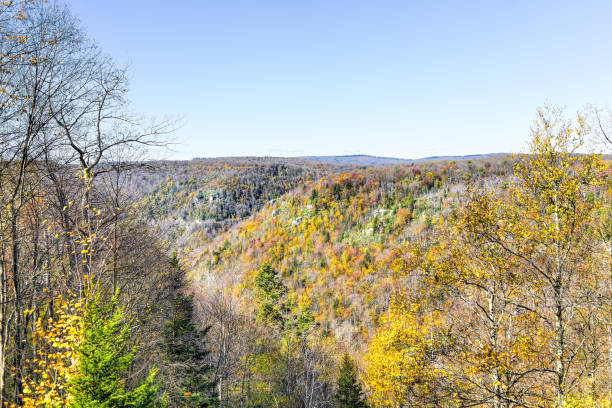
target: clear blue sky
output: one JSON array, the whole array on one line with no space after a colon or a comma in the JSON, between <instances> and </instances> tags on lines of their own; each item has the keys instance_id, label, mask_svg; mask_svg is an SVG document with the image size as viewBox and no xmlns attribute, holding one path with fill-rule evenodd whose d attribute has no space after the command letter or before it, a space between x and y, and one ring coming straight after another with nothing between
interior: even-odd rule
<instances>
[{"instance_id":1,"label":"clear blue sky","mask_svg":"<svg viewBox=\"0 0 612 408\"><path fill-rule=\"evenodd\" d=\"M612 105L612 1L489 1L255 0L247 1L67 0L70 7L100 46L120 62L130 63L132 82L130 95L134 109L145 114L185 116L186 125L174 135L180 143L167 158L251 155L282 156L348 154L368 154L409 158L438 155L523 151L537 107L547 102L566 107L569 115L591 103L603 107Z\"/></svg>"}]
</instances>

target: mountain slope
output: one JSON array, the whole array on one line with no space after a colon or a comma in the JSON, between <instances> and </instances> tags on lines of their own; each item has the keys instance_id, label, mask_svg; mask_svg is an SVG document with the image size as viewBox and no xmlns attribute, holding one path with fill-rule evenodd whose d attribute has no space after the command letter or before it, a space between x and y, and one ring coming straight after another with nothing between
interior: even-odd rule
<instances>
[{"instance_id":1,"label":"mountain slope","mask_svg":"<svg viewBox=\"0 0 612 408\"><path fill-rule=\"evenodd\" d=\"M388 305L389 295L398 288L408 288L412 286L402 274L408 264L415 261L414 242L426 239L437 224L464 200L465 181L498 185L504 181L510 169L510 162L499 160L495 163L449 162L385 168L369 168L336 175L330 174L315 182L309 182L276 200L268 203L261 210L210 243L204 238L192 237L184 248L184 257L194 271L194 282L213 291L223 287L246 300L243 307L253 310L257 306L252 293L255 274L262 264L270 264L279 274L288 290L291 307L298 311L308 310L314 314L318 332L352 348L361 348L375 327L378 316Z\"/></svg>"}]
</instances>

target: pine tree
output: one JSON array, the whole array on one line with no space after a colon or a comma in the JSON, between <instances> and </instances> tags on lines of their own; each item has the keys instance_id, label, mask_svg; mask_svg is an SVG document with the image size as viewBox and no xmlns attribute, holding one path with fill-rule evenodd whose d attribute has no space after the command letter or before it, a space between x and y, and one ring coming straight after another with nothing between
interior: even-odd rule
<instances>
[{"instance_id":1,"label":"pine tree","mask_svg":"<svg viewBox=\"0 0 612 408\"><path fill-rule=\"evenodd\" d=\"M357 379L357 377L355 365L349 356L346 353L343 358L340 370L340 376L338 382L338 389L335 396L336 404L337 408L366 408L367 405L363 397L363 393L362 388Z\"/></svg>"},{"instance_id":2,"label":"pine tree","mask_svg":"<svg viewBox=\"0 0 612 408\"><path fill-rule=\"evenodd\" d=\"M215 382L210 378L213 367L206 362L209 352L204 346L203 342L210 327L200 331L194 322L193 309L193 296L183 294L185 283L184 273L177 258L174 254L170 260L171 266L176 274L176 286L171 305L170 316L164 327L164 352L169 365L174 386L167 387L168 397L171 406L200 408L216 406Z\"/></svg>"},{"instance_id":3,"label":"pine tree","mask_svg":"<svg viewBox=\"0 0 612 408\"><path fill-rule=\"evenodd\" d=\"M282 327L285 323L285 316L283 314L285 308L281 301L287 290L280 279L277 273L268 262L261 265L261 266L254 280L257 293L260 303L260 307L258 313L258 318L262 321L276 324Z\"/></svg>"},{"instance_id":4,"label":"pine tree","mask_svg":"<svg viewBox=\"0 0 612 408\"><path fill-rule=\"evenodd\" d=\"M145 408L154 407L156 403L157 386L154 379L157 370L152 369L146 379L131 391L125 390L125 383L127 371L132 361L135 349L129 347L128 342L131 328L124 321L121 308L117 307L116 297L107 305L101 304L99 298L95 297L87 306L82 323L82 343L76 347L78 362L76 373L69 383L69 392L72 398L70 408Z\"/></svg>"}]
</instances>

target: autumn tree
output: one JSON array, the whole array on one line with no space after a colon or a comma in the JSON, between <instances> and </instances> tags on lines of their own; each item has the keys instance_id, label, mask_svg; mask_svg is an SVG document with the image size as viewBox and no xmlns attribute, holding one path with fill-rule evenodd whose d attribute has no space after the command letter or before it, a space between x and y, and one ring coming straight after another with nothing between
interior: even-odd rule
<instances>
[{"instance_id":1,"label":"autumn tree","mask_svg":"<svg viewBox=\"0 0 612 408\"><path fill-rule=\"evenodd\" d=\"M604 367L608 366L605 307L609 289L605 284L608 272L609 255L603 249L600 223L605 214L605 196L602 192L604 164L598 156L580 152L588 128L580 115L574 123L564 119L558 109L546 109L539 112L530 143L531 154L518 157L514 167L514 178L505 190L470 189L471 197L455 219L456 225L442 233L440 243L430 250L431 263L426 267L430 272L432 294L438 288L446 294L445 325L453 328L450 352L443 360L448 381L454 388L454 395L466 404L499 407L530 406L562 406L586 399L600 403L609 399L609 376Z\"/></svg>"},{"instance_id":2,"label":"autumn tree","mask_svg":"<svg viewBox=\"0 0 612 408\"><path fill-rule=\"evenodd\" d=\"M399 407L435 407L440 399L439 391L437 385L444 375L444 368L436 364L442 337L436 334L439 322L437 314L427 312L418 304L407 304L403 296L395 295L392 299L388 310L381 318L381 326L371 340L365 357L366 367L364 382L370 390L368 400L373 406L394 408Z\"/></svg>"},{"instance_id":3,"label":"autumn tree","mask_svg":"<svg viewBox=\"0 0 612 408\"><path fill-rule=\"evenodd\" d=\"M32 360L31 375L25 378L23 404L23 408L48 407L58 408L69 406L73 398L69 390L69 383L76 371L78 364L78 357L76 349L80 346L83 340L82 323L83 301L77 297L60 295L53 300L54 306L54 316L42 315L36 321L33 335L36 352Z\"/></svg>"},{"instance_id":4,"label":"autumn tree","mask_svg":"<svg viewBox=\"0 0 612 408\"><path fill-rule=\"evenodd\" d=\"M167 122L146 122L130 113L126 98L127 73L90 40L67 8L59 2L32 1L5 2L0 5L0 83L0 126L3 137L0 149L0 250L2 259L0 301L0 402L4 403L7 398L20 405L29 358L36 352L31 348L37 317L46 313L53 315L52 299L59 294L71 292L84 297L89 285L99 287L112 280L111 286L117 288L119 283L118 268L112 268L115 273L108 280L109 260L118 267L119 241L116 234L123 220L133 216L109 201L102 185L103 175L125 162L133 163L140 148L159 144L159 136L168 130ZM120 164L115 161L119 152L126 152ZM12 376L7 375L6 365L12 366Z\"/></svg>"},{"instance_id":5,"label":"autumn tree","mask_svg":"<svg viewBox=\"0 0 612 408\"><path fill-rule=\"evenodd\" d=\"M602 369L605 360L602 356L603 341L595 346L596 350L588 350L587 344L590 338L600 338L600 320L596 318L598 306L595 300L603 294L598 283L603 279L599 253L593 250L600 240L597 234L597 216L604 204L602 195L597 189L602 183L605 166L600 157L593 154L580 154L588 130L584 118L579 116L574 123L565 120L558 109L541 110L532 132L531 155L521 158L515 166L516 182L510 187L510 207L503 226L486 233L491 240L500 244L508 252L518 259L529 282L533 308L539 315L541 327L549 331L548 352L551 359L543 380L553 394L543 394L544 399L554 399L559 406L572 394L583 392L586 379L594 375L599 377L600 384L610 384ZM605 387L594 393L606 392Z\"/></svg>"}]
</instances>

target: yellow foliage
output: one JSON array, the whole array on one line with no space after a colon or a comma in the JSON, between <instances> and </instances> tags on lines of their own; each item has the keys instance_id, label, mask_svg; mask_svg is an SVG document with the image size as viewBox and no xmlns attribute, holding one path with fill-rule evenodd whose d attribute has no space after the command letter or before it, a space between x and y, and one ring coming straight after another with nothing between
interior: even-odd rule
<instances>
[{"instance_id":1,"label":"yellow foliage","mask_svg":"<svg viewBox=\"0 0 612 408\"><path fill-rule=\"evenodd\" d=\"M78 361L75 349L82 341L81 324L82 301L77 298L68 298L60 296L53 301L54 315L45 320L41 316L36 320L33 336L34 343L37 347L36 356L33 360L33 376L24 380L23 408L47 407L56 408L69 406L70 398L66 388L69 380L76 370Z\"/></svg>"},{"instance_id":2,"label":"yellow foliage","mask_svg":"<svg viewBox=\"0 0 612 408\"><path fill-rule=\"evenodd\" d=\"M369 399L374 406L383 407L425 406L420 401L429 399L434 392L436 379L444 373L434 365L436 349L440 340L436 334L438 322L436 312L427 313L423 311L420 305L415 304L407 305L401 296L392 298L388 312L382 316L380 329L374 334L365 357L366 367L364 381L370 392Z\"/></svg>"}]
</instances>

